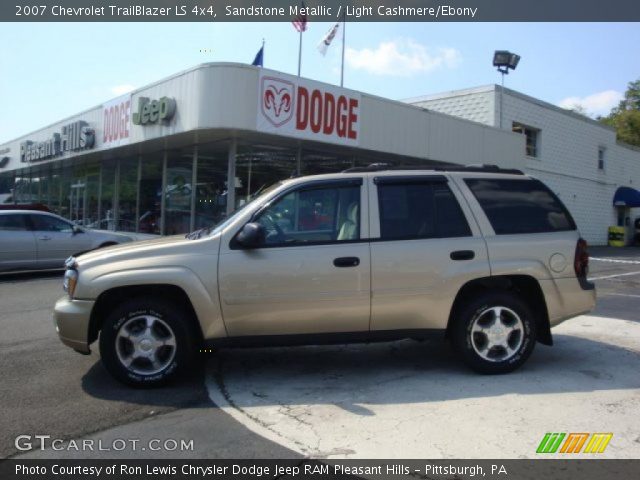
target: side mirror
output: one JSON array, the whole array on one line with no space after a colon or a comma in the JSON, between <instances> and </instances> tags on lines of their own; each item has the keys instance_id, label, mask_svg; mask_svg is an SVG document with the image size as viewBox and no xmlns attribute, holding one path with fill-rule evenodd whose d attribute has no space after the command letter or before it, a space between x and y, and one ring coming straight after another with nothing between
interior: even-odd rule
<instances>
[{"instance_id":1,"label":"side mirror","mask_svg":"<svg viewBox=\"0 0 640 480\"><path fill-rule=\"evenodd\" d=\"M246 223L236 237L237 243L244 248L250 249L259 247L265 243L266 235L264 227L258 223Z\"/></svg>"},{"instance_id":2,"label":"side mirror","mask_svg":"<svg viewBox=\"0 0 640 480\"><path fill-rule=\"evenodd\" d=\"M77 225L73 225L72 228L73 235L79 234L80 233L84 233L84 231L81 227Z\"/></svg>"}]
</instances>

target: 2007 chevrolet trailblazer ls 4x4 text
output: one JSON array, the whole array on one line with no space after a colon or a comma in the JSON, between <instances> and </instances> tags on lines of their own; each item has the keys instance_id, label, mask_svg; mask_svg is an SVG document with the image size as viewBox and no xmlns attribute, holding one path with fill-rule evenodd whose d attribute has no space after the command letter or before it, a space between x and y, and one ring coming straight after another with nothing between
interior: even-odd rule
<instances>
[{"instance_id":1,"label":"2007 chevrolet trailblazer ls 4x4 text","mask_svg":"<svg viewBox=\"0 0 640 480\"><path fill-rule=\"evenodd\" d=\"M67 294L55 304L55 326L63 343L80 352L90 353L90 344L99 339L101 358L110 374L130 385L157 385L188 369L201 345L217 347L362 342L424 337L435 334L448 338L464 362L481 373L505 373L523 365L537 342L552 344L551 328L564 320L592 310L595 304L595 286L587 280L588 254L571 215L557 197L541 182L518 172L485 167L442 170L388 170L372 167L325 175L288 179L271 187L218 226L181 237L168 237L90 252L68 260L64 283Z\"/></svg>"}]
</instances>

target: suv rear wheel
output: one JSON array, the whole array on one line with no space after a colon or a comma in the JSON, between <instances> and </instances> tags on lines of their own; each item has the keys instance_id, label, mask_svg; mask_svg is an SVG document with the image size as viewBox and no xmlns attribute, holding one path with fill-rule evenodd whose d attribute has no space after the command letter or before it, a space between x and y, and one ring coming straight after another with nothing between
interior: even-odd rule
<instances>
[{"instance_id":1,"label":"suv rear wheel","mask_svg":"<svg viewBox=\"0 0 640 480\"><path fill-rule=\"evenodd\" d=\"M528 305L515 295L507 292L492 292L479 295L469 303L458 310L452 329L452 342L455 349L470 368L481 373L490 374L506 373L515 370L525 362L534 349L536 336L536 325L534 317Z\"/></svg>"},{"instance_id":2,"label":"suv rear wheel","mask_svg":"<svg viewBox=\"0 0 640 480\"><path fill-rule=\"evenodd\" d=\"M150 299L134 299L126 302L115 309L105 319L100 336L100 352L104 366L112 375L122 382L134 386L149 387L164 384L178 375L193 361L195 344L195 338L190 327L190 319L179 309L171 303L152 298Z\"/></svg>"}]
</instances>

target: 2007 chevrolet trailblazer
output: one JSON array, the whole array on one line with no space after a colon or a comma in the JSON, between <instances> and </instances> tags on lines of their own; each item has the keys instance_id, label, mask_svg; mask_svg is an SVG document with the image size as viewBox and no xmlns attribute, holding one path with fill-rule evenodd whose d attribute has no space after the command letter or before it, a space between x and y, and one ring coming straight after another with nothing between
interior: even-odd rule
<instances>
[{"instance_id":1,"label":"2007 chevrolet trailblazer","mask_svg":"<svg viewBox=\"0 0 640 480\"><path fill-rule=\"evenodd\" d=\"M98 339L103 363L118 380L134 385L155 385L166 381L191 365L201 345L226 346L359 342L424 337L435 333L448 338L464 362L481 373L502 373L516 369L530 356L536 342L552 344L550 327L594 308L595 288L587 279L588 254L569 212L544 184L519 172L485 167L441 171L387 170L376 166L334 174L290 179L274 185L220 225L182 237L169 237L91 252L68 260L64 283L67 294L55 304L54 321L62 342L80 352L90 353L90 344Z\"/></svg>"}]
</instances>

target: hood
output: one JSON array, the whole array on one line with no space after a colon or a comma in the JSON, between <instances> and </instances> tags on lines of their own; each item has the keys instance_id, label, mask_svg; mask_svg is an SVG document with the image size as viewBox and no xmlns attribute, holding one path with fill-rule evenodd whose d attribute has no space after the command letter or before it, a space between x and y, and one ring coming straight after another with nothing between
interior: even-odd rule
<instances>
[{"instance_id":1,"label":"hood","mask_svg":"<svg viewBox=\"0 0 640 480\"><path fill-rule=\"evenodd\" d=\"M187 239L182 235L175 235L140 241L135 241L103 248L84 253L75 258L79 266L97 264L95 263L111 262L133 258L146 257L152 255L161 255L166 250L180 249L182 246L191 245L195 242Z\"/></svg>"}]
</instances>

